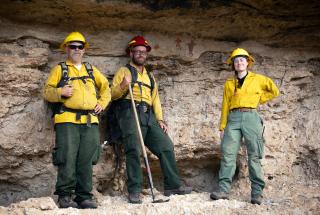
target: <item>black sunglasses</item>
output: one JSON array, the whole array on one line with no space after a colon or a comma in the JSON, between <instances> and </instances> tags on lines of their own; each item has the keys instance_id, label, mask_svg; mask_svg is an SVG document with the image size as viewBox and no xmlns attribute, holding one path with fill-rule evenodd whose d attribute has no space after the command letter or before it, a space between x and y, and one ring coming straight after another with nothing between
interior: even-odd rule
<instances>
[{"instance_id":1,"label":"black sunglasses","mask_svg":"<svg viewBox=\"0 0 320 215\"><path fill-rule=\"evenodd\" d=\"M84 45L68 45L69 48L73 50L76 50L78 47L79 50L83 50L84 49Z\"/></svg>"}]
</instances>

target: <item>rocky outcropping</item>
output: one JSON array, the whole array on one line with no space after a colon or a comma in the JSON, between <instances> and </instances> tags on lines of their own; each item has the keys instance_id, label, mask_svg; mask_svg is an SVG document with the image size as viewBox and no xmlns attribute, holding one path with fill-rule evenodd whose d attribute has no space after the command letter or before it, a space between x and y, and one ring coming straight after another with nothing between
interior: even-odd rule
<instances>
[{"instance_id":1,"label":"rocky outcropping","mask_svg":"<svg viewBox=\"0 0 320 215\"><path fill-rule=\"evenodd\" d=\"M256 60L253 70L273 78L281 91L280 97L267 105L260 106L260 112L266 124L265 136L267 140L265 157L263 163L267 183L266 194L280 201L286 201L280 196L295 197L292 203L302 197L297 194L304 186L319 191L320 164L319 121L320 94L319 83L320 79L319 24L319 4L315 1L292 4L275 1L274 4L251 1L222 1L214 3L207 1L185 1L186 4L174 5L167 1L162 1L157 5L144 1L140 4L124 1L50 1L5 1L1 4L0 17L0 96L0 205L5 205L32 197L51 196L54 189L56 171L51 162L51 150L54 145L54 130L46 103L42 100L42 89L51 67L66 58L58 49L59 44L70 31L78 30L84 33L91 45L85 59L99 68L110 80L119 66L127 62L124 49L128 40L136 34L143 34L149 41L153 47L148 63L160 85L160 94L166 120L170 128L169 134L174 141L177 160L184 183L191 185L199 192L209 192L216 188L219 165L219 135L218 128L223 88L223 83L232 73L225 63L227 56L233 48L241 46L249 50ZM123 162L118 174L114 175L115 157L110 147L105 147L99 164L94 167L95 194L113 195L125 192L125 174ZM249 187L245 148L241 148L237 172L232 195L238 196L242 193L248 196ZM156 187L161 190L161 173L156 158L149 154ZM319 201L319 196L315 195L305 198L313 204ZM289 191L292 187L300 187L295 192Z\"/></svg>"}]
</instances>

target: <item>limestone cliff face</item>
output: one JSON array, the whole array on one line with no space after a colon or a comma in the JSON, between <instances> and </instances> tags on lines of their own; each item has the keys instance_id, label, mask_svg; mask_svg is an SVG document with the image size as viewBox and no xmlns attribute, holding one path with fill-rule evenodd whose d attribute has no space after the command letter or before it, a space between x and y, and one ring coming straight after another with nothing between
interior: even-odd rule
<instances>
[{"instance_id":1,"label":"limestone cliff face","mask_svg":"<svg viewBox=\"0 0 320 215\"><path fill-rule=\"evenodd\" d=\"M160 85L160 92L165 118L170 128L170 135L174 141L177 160L184 183L194 186L197 191L212 191L217 185L217 177L219 166L219 133L218 129L224 81L233 74L225 62L231 50L237 47L242 47L248 50L256 60L253 70L271 77L280 88L281 94L278 99L266 105L260 106L260 112L265 122L266 151L263 163L267 182L266 193L283 192L297 184L319 188L320 132L320 90L319 85L320 77L319 26L319 3L315 1L291 1L287 4L280 1L219 1L212 3L204 1L160 1L156 4L151 1L76 1L15 1L3 0L0 9L0 93L0 206L32 197L53 195L56 171L51 162L51 150L54 145L54 131L47 107L42 98L42 89L51 67L66 58L58 49L59 44L69 32L76 30L83 32L90 44L85 60L97 66L110 80L117 69L128 61L124 52L127 41L137 34L143 34L149 41L153 48L148 63ZM99 164L94 167L95 189L104 194L109 194L115 191L124 192L125 173L123 162L119 174L114 178L114 157L111 147L106 147ZM249 186L245 147L240 152L237 173L233 192L238 193L248 192ZM155 157L150 155L154 178L157 187L161 190L161 172Z\"/></svg>"}]
</instances>

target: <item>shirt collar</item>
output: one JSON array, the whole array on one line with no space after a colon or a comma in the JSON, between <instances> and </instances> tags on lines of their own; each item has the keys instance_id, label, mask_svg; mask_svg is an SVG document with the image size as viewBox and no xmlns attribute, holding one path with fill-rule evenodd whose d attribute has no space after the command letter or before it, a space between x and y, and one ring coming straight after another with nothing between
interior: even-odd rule
<instances>
[{"instance_id":1,"label":"shirt collar","mask_svg":"<svg viewBox=\"0 0 320 215\"><path fill-rule=\"evenodd\" d=\"M68 58L66 61L66 65L70 66L74 66L74 65ZM81 64L82 64L82 63L81 62Z\"/></svg>"}]
</instances>

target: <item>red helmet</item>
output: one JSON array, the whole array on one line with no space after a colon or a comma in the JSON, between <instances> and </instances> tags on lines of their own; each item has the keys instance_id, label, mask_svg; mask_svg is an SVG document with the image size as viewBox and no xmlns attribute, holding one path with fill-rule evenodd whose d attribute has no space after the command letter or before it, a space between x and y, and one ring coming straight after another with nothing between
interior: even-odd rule
<instances>
[{"instance_id":1,"label":"red helmet","mask_svg":"<svg viewBox=\"0 0 320 215\"><path fill-rule=\"evenodd\" d=\"M126 49L127 54L131 53L130 52L130 49L137 46L145 46L147 50L147 52L150 52L151 50L151 46L147 43L149 42L145 40L143 36L136 36L130 40Z\"/></svg>"}]
</instances>

